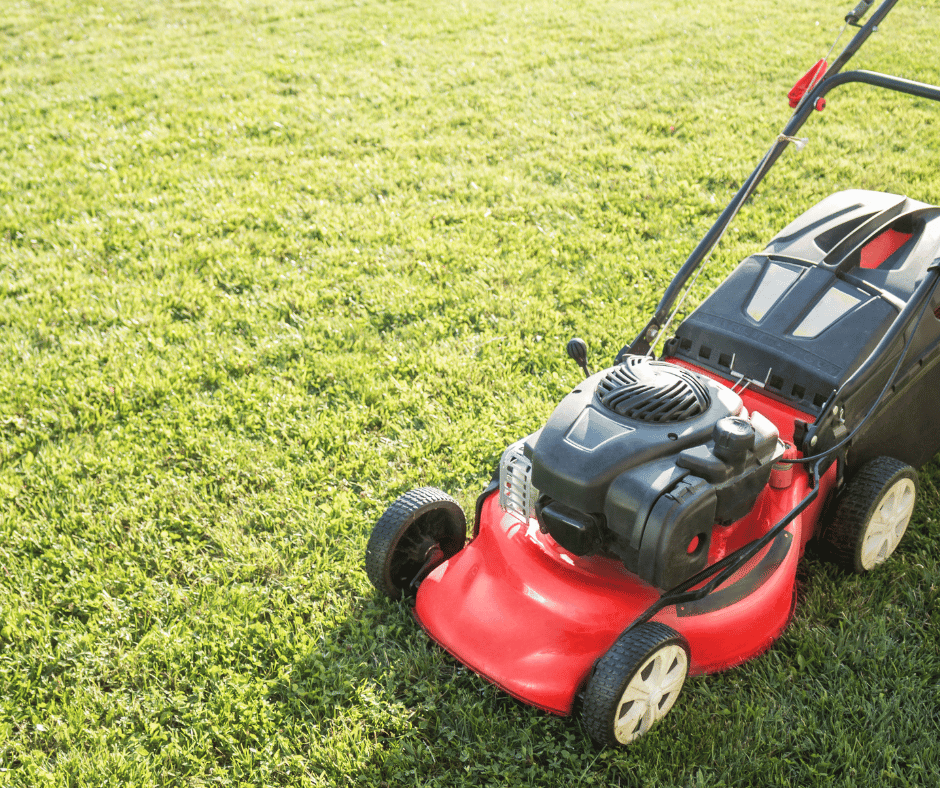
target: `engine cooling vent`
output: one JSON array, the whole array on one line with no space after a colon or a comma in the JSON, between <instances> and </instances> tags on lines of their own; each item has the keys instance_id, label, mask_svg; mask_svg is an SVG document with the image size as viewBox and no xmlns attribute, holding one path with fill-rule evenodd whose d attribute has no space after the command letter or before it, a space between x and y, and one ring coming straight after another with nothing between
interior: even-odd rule
<instances>
[{"instance_id":1,"label":"engine cooling vent","mask_svg":"<svg viewBox=\"0 0 940 788\"><path fill-rule=\"evenodd\" d=\"M622 416L639 421L657 423L672 423L684 421L702 414L711 405L707 388L691 374L673 364L651 361L643 357L631 356L622 364L612 369L597 386L596 393L604 406Z\"/></svg>"}]
</instances>

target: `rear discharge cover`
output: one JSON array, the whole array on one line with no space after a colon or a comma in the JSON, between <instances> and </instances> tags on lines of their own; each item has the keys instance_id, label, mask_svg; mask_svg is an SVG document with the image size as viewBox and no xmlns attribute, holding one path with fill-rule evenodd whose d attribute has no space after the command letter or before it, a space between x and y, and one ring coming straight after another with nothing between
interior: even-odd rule
<instances>
[{"instance_id":1,"label":"rear discharge cover","mask_svg":"<svg viewBox=\"0 0 940 788\"><path fill-rule=\"evenodd\" d=\"M912 294L916 286L940 251L940 209L902 196L853 189L832 195L799 217L772 240L763 252L749 257L677 328L676 336L667 343L663 354L683 359L727 377L745 376L805 412L818 415L833 391L867 358Z\"/></svg>"}]
</instances>

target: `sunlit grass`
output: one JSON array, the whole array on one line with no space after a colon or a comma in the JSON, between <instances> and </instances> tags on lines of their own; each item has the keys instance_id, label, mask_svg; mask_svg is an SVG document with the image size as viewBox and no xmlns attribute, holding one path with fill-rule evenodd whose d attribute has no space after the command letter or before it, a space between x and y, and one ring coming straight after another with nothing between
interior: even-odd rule
<instances>
[{"instance_id":1,"label":"sunlit grass","mask_svg":"<svg viewBox=\"0 0 940 788\"><path fill-rule=\"evenodd\" d=\"M727 674L692 681L662 727L627 751L596 751L579 724L522 706L451 661L421 634L407 609L376 597L361 566L370 525L401 491L427 483L443 487L470 509L507 442L534 430L579 377L563 346L576 333L589 341L592 367L605 363L640 330L670 277L786 122L786 90L829 47L848 9L815 2L671 3L322 2L233 0L173 2L13 2L0 13L0 750L0 785L779 785L934 785L940 729L937 468L926 467L914 524L897 557L869 578L847 578L812 556L803 564L797 619L769 654ZM804 209L838 188L874 188L940 203L938 107L848 88L806 126L810 147L786 154L723 242L691 302ZM858 66L935 82L934 8L902 2L857 59Z\"/></svg>"}]
</instances>

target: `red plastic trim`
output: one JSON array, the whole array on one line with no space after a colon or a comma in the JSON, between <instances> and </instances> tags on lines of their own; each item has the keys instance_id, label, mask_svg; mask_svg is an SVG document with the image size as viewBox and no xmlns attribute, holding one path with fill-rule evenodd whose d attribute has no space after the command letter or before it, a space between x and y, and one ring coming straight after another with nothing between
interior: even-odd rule
<instances>
[{"instance_id":1,"label":"red plastic trim","mask_svg":"<svg viewBox=\"0 0 940 788\"><path fill-rule=\"evenodd\" d=\"M888 229L877 236L864 246L861 251L860 267L864 269L876 269L892 254L911 238L913 234L900 232L892 229Z\"/></svg>"}]
</instances>

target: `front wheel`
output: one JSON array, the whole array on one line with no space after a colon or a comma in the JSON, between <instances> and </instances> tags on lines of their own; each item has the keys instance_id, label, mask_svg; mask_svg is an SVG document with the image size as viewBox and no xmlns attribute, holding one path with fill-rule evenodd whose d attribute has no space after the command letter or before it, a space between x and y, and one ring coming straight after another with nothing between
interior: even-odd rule
<instances>
[{"instance_id":1,"label":"front wheel","mask_svg":"<svg viewBox=\"0 0 940 788\"><path fill-rule=\"evenodd\" d=\"M615 746L628 744L644 734L672 708L683 686L689 670L689 649L685 639L671 628L657 622L647 622L623 634L600 659L586 687L582 715L582 720L591 738L599 744Z\"/></svg>"},{"instance_id":2,"label":"front wheel","mask_svg":"<svg viewBox=\"0 0 940 788\"><path fill-rule=\"evenodd\" d=\"M890 457L878 457L863 466L847 486L839 502L834 519L824 538L831 547L836 562L846 570L858 573L867 572L888 558L898 545L906 530L914 508L917 492L917 473L911 466Z\"/></svg>"},{"instance_id":3,"label":"front wheel","mask_svg":"<svg viewBox=\"0 0 940 788\"><path fill-rule=\"evenodd\" d=\"M464 546L466 530L466 517L458 502L442 491L432 487L413 489L399 497L383 514L374 527L366 549L366 571L371 582L381 592L393 599L413 595L422 579L439 564L456 554Z\"/></svg>"}]
</instances>

